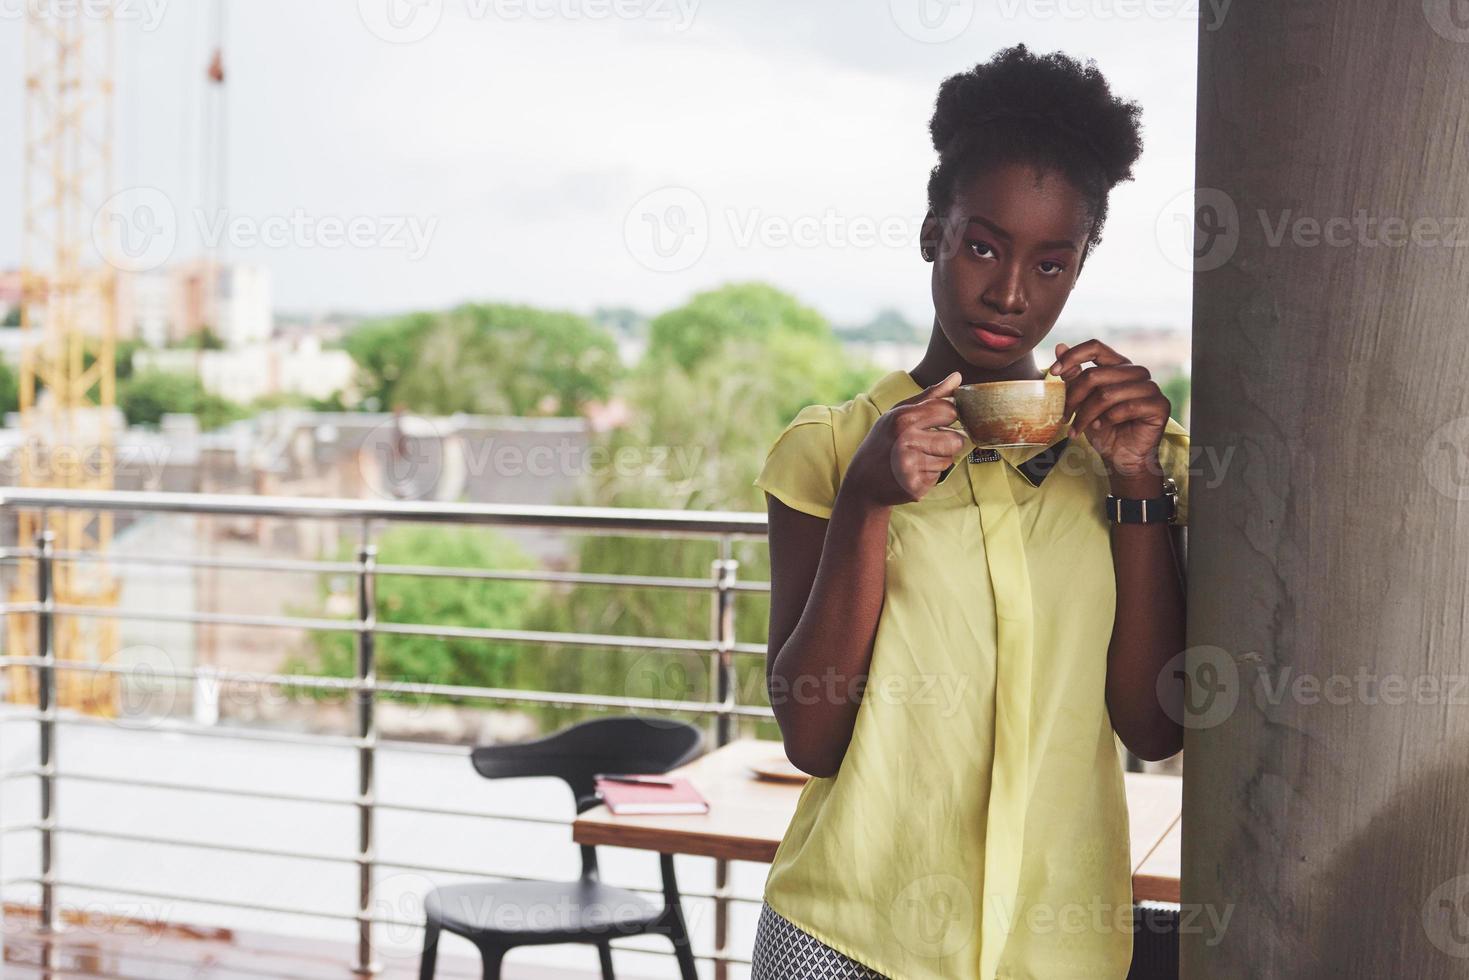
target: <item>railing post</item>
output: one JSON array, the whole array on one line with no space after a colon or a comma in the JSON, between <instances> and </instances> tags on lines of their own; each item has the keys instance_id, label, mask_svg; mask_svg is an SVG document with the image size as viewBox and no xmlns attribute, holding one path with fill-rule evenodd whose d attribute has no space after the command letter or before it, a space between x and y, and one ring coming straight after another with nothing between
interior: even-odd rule
<instances>
[{"instance_id":1,"label":"railing post","mask_svg":"<svg viewBox=\"0 0 1469 980\"><path fill-rule=\"evenodd\" d=\"M727 708L734 701L735 679L733 665L733 651L736 640L735 629L735 585L739 563L731 557L731 538L723 534L720 538L720 557L711 564L715 589L712 601L712 634L716 650L712 663L717 700L721 707L716 720L716 743L721 746L732 740L735 718ZM716 859L714 888L715 980L726 980L728 973L729 905L730 893L728 860Z\"/></svg>"},{"instance_id":2,"label":"railing post","mask_svg":"<svg viewBox=\"0 0 1469 980\"><path fill-rule=\"evenodd\" d=\"M375 623L375 580L376 548L370 543L365 529L363 541L358 550L358 589L355 706L356 735L361 743L358 749L358 843L359 847L358 948L355 973L370 974L379 972L380 964L374 959L372 911L372 893L374 885L375 751L376 746L374 637Z\"/></svg>"},{"instance_id":3,"label":"railing post","mask_svg":"<svg viewBox=\"0 0 1469 980\"><path fill-rule=\"evenodd\" d=\"M734 717L727 709L734 687L733 650L735 643L735 594L733 589L736 579L738 562L730 557L731 543L729 536L720 536L720 557L711 564L715 590L712 599L712 638L716 651L711 663L713 685L721 710L717 713L716 732L716 745L723 746L732 740Z\"/></svg>"},{"instance_id":4,"label":"railing post","mask_svg":"<svg viewBox=\"0 0 1469 980\"><path fill-rule=\"evenodd\" d=\"M57 930L59 925L55 900L54 865L55 861L54 832L56 805L56 736L54 714L56 707L56 677L54 667L54 532L47 527L37 534L38 657L41 662L37 667L37 706L39 718L40 866L41 890L40 929L47 932Z\"/></svg>"}]
</instances>

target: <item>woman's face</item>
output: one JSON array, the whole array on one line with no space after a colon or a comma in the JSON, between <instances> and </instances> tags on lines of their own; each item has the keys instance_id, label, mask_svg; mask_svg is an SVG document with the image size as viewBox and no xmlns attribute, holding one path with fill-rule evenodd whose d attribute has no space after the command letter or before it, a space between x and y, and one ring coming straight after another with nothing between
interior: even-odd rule
<instances>
[{"instance_id":1,"label":"woman's face","mask_svg":"<svg viewBox=\"0 0 1469 980\"><path fill-rule=\"evenodd\" d=\"M1090 224L1089 208L1080 192L1062 175L1050 171L1039 177L1030 165L1009 165L981 175L957 188L948 214L937 219L931 212L925 221L924 242L938 242L931 281L937 322L954 350L967 362L988 369L1005 368L1027 355L1049 335L1076 281Z\"/></svg>"}]
</instances>

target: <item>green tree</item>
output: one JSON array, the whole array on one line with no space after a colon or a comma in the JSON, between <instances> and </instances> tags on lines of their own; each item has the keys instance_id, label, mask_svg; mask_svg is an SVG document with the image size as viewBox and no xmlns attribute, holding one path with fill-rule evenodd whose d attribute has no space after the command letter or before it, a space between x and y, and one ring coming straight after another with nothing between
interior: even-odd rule
<instances>
[{"instance_id":1,"label":"green tree","mask_svg":"<svg viewBox=\"0 0 1469 980\"><path fill-rule=\"evenodd\" d=\"M379 622L457 627L520 629L527 618L527 610L541 589L536 583L511 580L475 580L380 574L376 584L376 612ZM523 644L487 642L481 640L388 634L377 637L376 666L381 679L408 682L497 687L512 686L521 662L534 660L535 649L525 650ZM386 530L377 540L378 563L478 570L532 569L536 564L514 542L491 529L401 525ZM356 652L353 633L315 632L309 653L289 659L287 672L350 676L354 673ZM353 547L346 542L335 559L352 560ZM338 591L349 591L351 585L338 583Z\"/></svg>"},{"instance_id":2,"label":"green tree","mask_svg":"<svg viewBox=\"0 0 1469 980\"><path fill-rule=\"evenodd\" d=\"M843 340L866 342L917 343L924 339L923 334L898 311L889 308L881 311L868 323L855 327L842 329L838 332Z\"/></svg>"},{"instance_id":3,"label":"green tree","mask_svg":"<svg viewBox=\"0 0 1469 980\"><path fill-rule=\"evenodd\" d=\"M427 414L475 413L525 416L577 414L586 402L606 399L621 371L612 335L577 315L506 304L467 304L445 313L416 314L363 327L347 338L346 346L359 368L359 387L378 409L402 408Z\"/></svg>"},{"instance_id":4,"label":"green tree","mask_svg":"<svg viewBox=\"0 0 1469 980\"><path fill-rule=\"evenodd\" d=\"M1161 389L1170 402L1171 406L1171 416L1182 424L1186 424L1185 421L1188 411L1191 394L1191 384L1189 376L1180 372L1175 374L1160 384Z\"/></svg>"},{"instance_id":5,"label":"green tree","mask_svg":"<svg viewBox=\"0 0 1469 980\"><path fill-rule=\"evenodd\" d=\"M346 337L343 345L355 362L357 369L356 384L369 410L391 410L397 403L395 392L398 383L413 364L425 335L435 324L437 315L430 313L414 313L408 315L371 322L360 327Z\"/></svg>"},{"instance_id":6,"label":"green tree","mask_svg":"<svg viewBox=\"0 0 1469 980\"><path fill-rule=\"evenodd\" d=\"M646 465L602 470L585 484L577 503L602 506L670 508L676 510L764 510L763 496L752 483L775 436L805 404L840 404L869 385L877 370L850 362L821 317L768 285L741 284L698 295L684 308L663 314L662 350L653 349L621 391L632 407L631 424L602 436L609 458L640 460ZM582 585L551 595L532 612L532 629L708 640L711 602L706 592ZM575 650L549 647L535 661L536 681L552 689L625 696L698 700L712 697L708 658L702 654L633 650L588 657ZM674 576L709 581L718 546L708 540L590 536L579 544L575 567L584 572ZM743 593L736 599L738 641L763 643L768 620L768 597ZM757 656L735 658L737 686L741 703L764 703L764 665ZM768 580L768 556L761 541L735 544L741 580ZM568 724L586 713L569 710L543 713L556 724ZM743 325L719 334L717 324ZM777 735L767 726L759 734Z\"/></svg>"},{"instance_id":7,"label":"green tree","mask_svg":"<svg viewBox=\"0 0 1469 980\"><path fill-rule=\"evenodd\" d=\"M201 430L212 430L249 415L244 407L205 390L197 376L148 368L135 374L118 385L117 401L130 425L158 426L164 414L173 413L193 414L198 418Z\"/></svg>"},{"instance_id":8,"label":"green tree","mask_svg":"<svg viewBox=\"0 0 1469 980\"><path fill-rule=\"evenodd\" d=\"M750 282L729 285L697 295L686 305L656 317L650 325L648 357L656 361L669 361L688 372L715 355L725 342L738 341L764 342L776 334L805 336L815 339L832 338L830 326L818 312L802 305L793 297L767 284Z\"/></svg>"},{"instance_id":9,"label":"green tree","mask_svg":"<svg viewBox=\"0 0 1469 980\"><path fill-rule=\"evenodd\" d=\"M208 350L222 350L226 347L224 342L210 325L205 324L199 331L184 338L171 346L177 349Z\"/></svg>"},{"instance_id":10,"label":"green tree","mask_svg":"<svg viewBox=\"0 0 1469 980\"><path fill-rule=\"evenodd\" d=\"M147 346L143 341L136 339L126 339L114 341L114 374L117 381L122 382L131 377L133 372L133 356L139 350ZM95 340L89 338L84 341L83 358L83 368L89 368L95 362L97 357Z\"/></svg>"},{"instance_id":11,"label":"green tree","mask_svg":"<svg viewBox=\"0 0 1469 980\"><path fill-rule=\"evenodd\" d=\"M0 413L7 412L15 412L19 410L19 380L8 364L0 360Z\"/></svg>"},{"instance_id":12,"label":"green tree","mask_svg":"<svg viewBox=\"0 0 1469 980\"><path fill-rule=\"evenodd\" d=\"M621 370L612 336L578 315L503 304L463 305L442 317L424 337L414 365L404 375L395 394L408 410L445 415L457 411L482 414L574 416L586 402L605 400Z\"/></svg>"}]
</instances>

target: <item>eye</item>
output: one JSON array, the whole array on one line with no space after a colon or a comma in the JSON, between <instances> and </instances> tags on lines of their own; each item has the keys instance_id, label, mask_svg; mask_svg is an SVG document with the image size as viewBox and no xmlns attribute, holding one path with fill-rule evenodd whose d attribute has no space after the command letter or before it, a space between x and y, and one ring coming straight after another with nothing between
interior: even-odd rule
<instances>
[{"instance_id":1,"label":"eye","mask_svg":"<svg viewBox=\"0 0 1469 980\"><path fill-rule=\"evenodd\" d=\"M1065 267L1060 263L1050 260L1041 263L1042 266L1053 266L1055 271L1043 271L1043 275L1050 277L1056 276L1063 272Z\"/></svg>"},{"instance_id":2,"label":"eye","mask_svg":"<svg viewBox=\"0 0 1469 980\"><path fill-rule=\"evenodd\" d=\"M992 247L986 242L977 240L966 241L966 246L979 257L983 258L988 256L980 254L978 250L983 249L993 251Z\"/></svg>"}]
</instances>

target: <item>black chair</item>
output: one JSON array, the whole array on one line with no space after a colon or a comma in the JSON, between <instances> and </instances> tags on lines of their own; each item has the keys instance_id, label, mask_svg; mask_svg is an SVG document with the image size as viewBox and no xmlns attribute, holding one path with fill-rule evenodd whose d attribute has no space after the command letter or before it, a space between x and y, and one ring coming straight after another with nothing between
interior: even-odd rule
<instances>
[{"instance_id":1,"label":"black chair","mask_svg":"<svg viewBox=\"0 0 1469 980\"><path fill-rule=\"evenodd\" d=\"M481 952L484 980L499 980L505 952L518 946L590 942L598 946L603 980L614 980L610 941L615 937L655 933L671 938L683 980L698 980L670 854L662 854L664 905L656 906L635 891L607 886L600 881L595 847L582 845L582 875L575 881L497 881L434 888L425 898L426 925L419 980L430 980L434 975L439 937L443 929L471 940ZM694 725L655 717L621 716L591 720L531 742L478 747L470 754L475 769L486 779L551 775L566 781L573 793L578 814L597 805L593 776L600 772L666 772L703 754L704 736Z\"/></svg>"}]
</instances>

